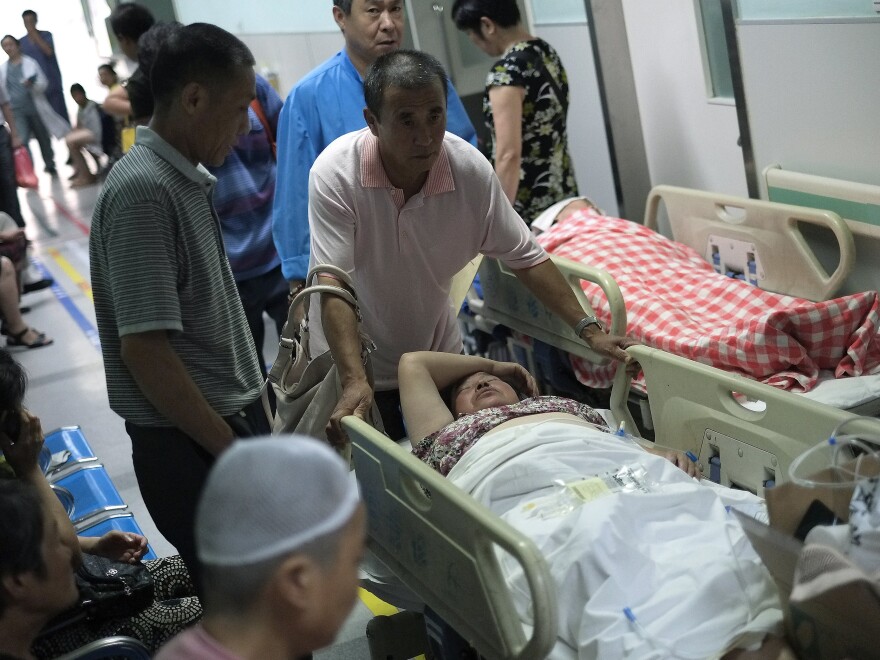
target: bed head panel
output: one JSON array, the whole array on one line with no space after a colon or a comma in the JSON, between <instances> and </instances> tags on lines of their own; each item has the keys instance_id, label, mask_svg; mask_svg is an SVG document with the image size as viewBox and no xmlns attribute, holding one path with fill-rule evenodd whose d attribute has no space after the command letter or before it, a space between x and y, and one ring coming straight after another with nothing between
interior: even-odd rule
<instances>
[{"instance_id":1,"label":"bed head panel","mask_svg":"<svg viewBox=\"0 0 880 660\"><path fill-rule=\"evenodd\" d=\"M828 438L835 427L845 419L858 419L846 427L846 433L867 432L877 437L880 432L880 420L859 416L753 380L645 346L636 346L627 349L640 363L644 370L657 444L695 453L700 457L701 470L706 477L710 472L709 459L714 454L720 458L723 484L734 483L762 495L764 480L773 479L778 483L788 480L788 469L792 460L806 449ZM619 369L612 393L612 407L616 418L632 421L626 408L629 381L624 371ZM731 394L736 393L763 403L763 410L746 409Z\"/></svg>"},{"instance_id":2,"label":"bed head panel","mask_svg":"<svg viewBox=\"0 0 880 660\"><path fill-rule=\"evenodd\" d=\"M480 280L483 291L483 303L471 304L472 309L486 318L596 363L607 361L590 350L583 341L576 337L572 329L547 309L518 279L509 268L497 260L484 258L479 270ZM600 286L610 306L612 318L610 333L624 335L626 327L626 311L620 289L614 280L607 272L557 256L551 258L570 285L585 311L590 314L594 313L581 287L581 281L593 282Z\"/></svg>"},{"instance_id":3,"label":"bed head panel","mask_svg":"<svg viewBox=\"0 0 880 660\"><path fill-rule=\"evenodd\" d=\"M855 265L855 248L852 234L845 221L833 212L669 186L656 186L650 193L646 207L645 226L656 230L659 205L661 201L665 203L674 240L692 247L712 263L710 241L724 249L735 246L745 263L747 252L756 255L758 264L755 281L762 289L812 300L826 300L838 290ZM834 272L828 275L798 228L799 221L821 226L832 231L838 243L840 260Z\"/></svg>"},{"instance_id":4,"label":"bed head panel","mask_svg":"<svg viewBox=\"0 0 880 660\"><path fill-rule=\"evenodd\" d=\"M532 542L388 438L357 418L347 417L342 421L351 440L356 473L368 514L369 547L396 575L485 657L529 660L546 656L555 643L557 635L557 604L554 584L545 561ZM501 548L516 559L524 571L533 598L534 626L531 637L527 640L504 581L496 554L496 546Z\"/></svg>"}]
</instances>

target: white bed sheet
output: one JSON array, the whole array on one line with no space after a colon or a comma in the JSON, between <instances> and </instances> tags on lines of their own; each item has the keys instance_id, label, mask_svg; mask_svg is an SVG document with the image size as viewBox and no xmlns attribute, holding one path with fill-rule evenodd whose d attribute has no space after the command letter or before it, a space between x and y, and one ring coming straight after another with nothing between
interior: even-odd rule
<instances>
[{"instance_id":1,"label":"white bed sheet","mask_svg":"<svg viewBox=\"0 0 880 660\"><path fill-rule=\"evenodd\" d=\"M839 378L834 378L833 372L824 370L820 372L818 384L810 391L800 394L815 401L845 410L862 405L880 398L880 374L876 374Z\"/></svg>"},{"instance_id":2,"label":"white bed sheet","mask_svg":"<svg viewBox=\"0 0 880 660\"><path fill-rule=\"evenodd\" d=\"M484 438L463 457L448 478L534 540L550 564L560 597L560 641L553 657L620 657L637 658L712 657L739 640L746 645L778 630L781 619L774 583L726 506L733 506L752 515L763 515L763 501L747 493L704 485L690 478L666 460L647 453L631 441L577 425L558 422L544 422L509 428ZM531 516L522 507L560 489L559 484L638 462L648 470L652 493L619 493L588 502L563 515ZM525 625L529 620L527 589L516 568L506 564L505 571ZM626 618L623 609L629 606L641 625L641 629Z\"/></svg>"}]
</instances>

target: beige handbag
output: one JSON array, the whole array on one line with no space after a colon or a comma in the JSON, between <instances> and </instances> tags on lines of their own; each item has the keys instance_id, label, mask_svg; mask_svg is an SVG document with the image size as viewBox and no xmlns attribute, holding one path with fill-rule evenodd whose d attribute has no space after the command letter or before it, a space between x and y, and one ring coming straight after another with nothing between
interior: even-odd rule
<instances>
[{"instance_id":1,"label":"beige handbag","mask_svg":"<svg viewBox=\"0 0 880 660\"><path fill-rule=\"evenodd\" d=\"M313 358L310 351L309 328L309 309L312 294L331 294L340 297L353 307L357 318L364 367L369 383L373 386L373 376L369 354L376 346L362 330L362 318L352 280L344 271L334 266L322 265L311 269L306 279L305 286L294 298L289 309L288 318L281 335L278 355L266 379L276 394L276 411L273 421L273 434L299 433L327 441L326 427L341 394L341 387L335 363L329 350ZM317 275L327 273L341 280L342 286L312 284ZM380 431L384 428L376 405L374 402L368 422ZM304 310L298 340L295 333L296 323L296 311L301 304Z\"/></svg>"}]
</instances>

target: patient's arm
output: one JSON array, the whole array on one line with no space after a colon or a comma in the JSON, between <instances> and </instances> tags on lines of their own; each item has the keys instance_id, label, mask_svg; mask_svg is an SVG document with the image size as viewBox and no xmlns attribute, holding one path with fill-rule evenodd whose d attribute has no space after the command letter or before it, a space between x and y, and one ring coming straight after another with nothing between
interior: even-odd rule
<instances>
[{"instance_id":1,"label":"patient's arm","mask_svg":"<svg viewBox=\"0 0 880 660\"><path fill-rule=\"evenodd\" d=\"M692 477L700 478L700 474L694 462L684 453L678 450L655 447L644 447L648 452L662 457L671 462Z\"/></svg>"},{"instance_id":2,"label":"patient's arm","mask_svg":"<svg viewBox=\"0 0 880 660\"><path fill-rule=\"evenodd\" d=\"M398 375L402 412L411 442L415 445L423 438L439 430L454 420L440 392L444 389L477 372L484 372L516 384L520 390L531 396L538 394L534 378L519 364L500 362L476 356L425 351L404 354L399 362Z\"/></svg>"},{"instance_id":3,"label":"patient's arm","mask_svg":"<svg viewBox=\"0 0 880 660\"><path fill-rule=\"evenodd\" d=\"M341 425L341 418L352 414L365 421L373 400L373 392L366 375L361 354L362 350L355 311L345 300L334 295L321 295L322 326L332 355L338 370L342 392L328 423L327 432L328 441L335 446L343 446L348 439ZM339 280L325 276L319 276L318 283L339 287Z\"/></svg>"}]
</instances>

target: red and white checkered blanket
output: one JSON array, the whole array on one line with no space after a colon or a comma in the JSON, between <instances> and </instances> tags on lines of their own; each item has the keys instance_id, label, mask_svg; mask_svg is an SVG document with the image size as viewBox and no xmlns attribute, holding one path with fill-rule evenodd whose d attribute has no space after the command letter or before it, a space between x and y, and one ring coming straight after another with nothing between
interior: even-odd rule
<instances>
[{"instance_id":1,"label":"red and white checkered blanket","mask_svg":"<svg viewBox=\"0 0 880 660\"><path fill-rule=\"evenodd\" d=\"M695 250L674 242L641 225L625 220L606 217L592 211L582 211L553 226L538 239L550 253L609 271L620 287L626 306L628 322L627 333L641 343L794 391L808 391L816 385L819 369L833 370L836 377L880 372L878 293L865 292L819 303L764 291L746 282L718 274ZM601 368L573 357L574 368L581 383L593 387L610 387L617 364ZM608 325L611 313L598 285L584 284L584 290L599 318Z\"/></svg>"}]
</instances>

